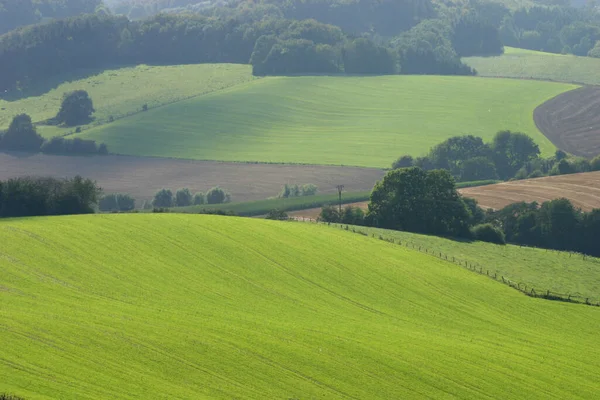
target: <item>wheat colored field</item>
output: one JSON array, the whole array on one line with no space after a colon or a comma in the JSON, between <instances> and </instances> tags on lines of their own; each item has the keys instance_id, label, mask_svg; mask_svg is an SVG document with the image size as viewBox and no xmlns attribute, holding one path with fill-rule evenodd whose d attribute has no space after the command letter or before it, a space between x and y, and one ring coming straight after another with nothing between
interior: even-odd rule
<instances>
[{"instance_id":1,"label":"wheat colored field","mask_svg":"<svg viewBox=\"0 0 600 400\"><path fill-rule=\"evenodd\" d=\"M599 390L600 352L597 342L599 308L530 298L510 288L447 262L385 242L326 226L225 217L157 214L125 214L0 220L0 303L2 355L0 359L0 392L9 392L31 399L128 399L151 398L340 399L459 398L596 399Z\"/></svg>"}]
</instances>

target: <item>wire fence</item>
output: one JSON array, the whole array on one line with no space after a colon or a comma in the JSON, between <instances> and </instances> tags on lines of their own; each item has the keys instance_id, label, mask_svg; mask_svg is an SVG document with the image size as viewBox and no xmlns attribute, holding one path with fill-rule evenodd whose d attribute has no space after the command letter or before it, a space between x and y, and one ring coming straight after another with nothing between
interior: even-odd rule
<instances>
[{"instance_id":1,"label":"wire fence","mask_svg":"<svg viewBox=\"0 0 600 400\"><path fill-rule=\"evenodd\" d=\"M451 255L446 254L440 251L433 250L422 245L417 244L404 240L390 238L360 230L360 228L355 226L333 223L324 223L324 224L355 233L405 247L453 263L471 271L507 285L517 290L530 297L581 304L598 307L600 307L600 299L582 295L577 293L572 294L568 293L560 293L544 289L535 288L527 284L512 280L508 277L498 273L477 263L461 259ZM292 220L305 222L318 223L320 221L310 218L305 218L299 217Z\"/></svg>"}]
</instances>

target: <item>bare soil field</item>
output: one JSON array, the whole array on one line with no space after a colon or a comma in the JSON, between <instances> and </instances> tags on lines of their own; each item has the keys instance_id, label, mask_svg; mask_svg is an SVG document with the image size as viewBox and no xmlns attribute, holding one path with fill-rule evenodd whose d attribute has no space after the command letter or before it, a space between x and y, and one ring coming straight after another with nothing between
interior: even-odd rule
<instances>
[{"instance_id":1,"label":"bare soil field","mask_svg":"<svg viewBox=\"0 0 600 400\"><path fill-rule=\"evenodd\" d=\"M155 192L164 187L174 191L187 186L192 192L205 191L218 185L230 191L234 202L260 200L277 195L285 183L298 184L312 183L319 187L319 193L335 193L337 184L344 184L347 191L351 192L371 190L376 182L384 176L385 172L378 169L351 167L297 165L229 163L160 158L125 156L54 156L39 154L0 153L0 180L29 175L61 177L70 177L80 175L96 180L106 193L130 193L140 206L144 200L151 200Z\"/></svg>"},{"instance_id":2,"label":"bare soil field","mask_svg":"<svg viewBox=\"0 0 600 400\"><path fill-rule=\"evenodd\" d=\"M538 128L556 147L575 155L590 158L600 154L600 87L589 86L563 93L544 103L534 110L534 119Z\"/></svg>"},{"instance_id":3,"label":"bare soil field","mask_svg":"<svg viewBox=\"0 0 600 400\"><path fill-rule=\"evenodd\" d=\"M503 183L485 186L460 189L462 195L476 199L483 208L500 209L512 203L523 201L530 202L535 201L542 202L564 197L570 200L575 206L587 211L596 208L600 208L600 171L594 172L547 177L517 181Z\"/></svg>"}]
</instances>

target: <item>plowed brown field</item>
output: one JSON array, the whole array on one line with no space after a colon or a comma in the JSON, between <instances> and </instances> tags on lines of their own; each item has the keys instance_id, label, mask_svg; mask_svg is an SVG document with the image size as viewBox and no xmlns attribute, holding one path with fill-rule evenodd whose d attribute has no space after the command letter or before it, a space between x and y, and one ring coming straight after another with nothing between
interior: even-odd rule
<instances>
[{"instance_id":1,"label":"plowed brown field","mask_svg":"<svg viewBox=\"0 0 600 400\"><path fill-rule=\"evenodd\" d=\"M600 87L590 86L563 93L544 103L534 110L534 120L539 130L557 147L572 154L590 158L600 154Z\"/></svg>"},{"instance_id":2,"label":"plowed brown field","mask_svg":"<svg viewBox=\"0 0 600 400\"><path fill-rule=\"evenodd\" d=\"M53 156L38 154L32 155L0 153L0 180L27 175L70 177L78 174L96 180L106 193L122 192L131 194L137 201L138 206L145 200L150 200L156 191L164 187L174 191L185 186L193 192L200 191L204 192L214 186L218 185L230 191L234 202L260 200L277 195L285 183L302 184L311 183L319 186L319 193L335 193L337 184L344 184L347 191L370 191L375 183L383 177L384 171L376 169L351 167L264 164L228 163L159 158L122 156Z\"/></svg>"},{"instance_id":3,"label":"plowed brown field","mask_svg":"<svg viewBox=\"0 0 600 400\"><path fill-rule=\"evenodd\" d=\"M483 208L491 208L498 209L513 203L523 201L530 202L535 201L542 202L564 197L572 201L575 206L587 211L596 208L600 208L600 171L594 172L547 177L502 183L493 185L461 189L460 192L467 197L475 198Z\"/></svg>"}]
</instances>

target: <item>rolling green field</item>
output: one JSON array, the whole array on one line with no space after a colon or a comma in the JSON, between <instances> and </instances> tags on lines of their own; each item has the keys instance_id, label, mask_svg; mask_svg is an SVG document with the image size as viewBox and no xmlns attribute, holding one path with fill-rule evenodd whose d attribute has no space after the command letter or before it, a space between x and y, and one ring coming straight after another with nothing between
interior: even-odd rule
<instances>
[{"instance_id":1,"label":"rolling green field","mask_svg":"<svg viewBox=\"0 0 600 400\"><path fill-rule=\"evenodd\" d=\"M539 292L549 290L556 293L577 295L589 299L595 303L600 301L600 259L592 257L573 254L557 251L508 245L503 246L484 242L468 242L432 236L374 228L357 227L354 229L368 234L401 241L405 245L421 247L430 251L439 252L476 265L513 281L538 289Z\"/></svg>"},{"instance_id":2,"label":"rolling green field","mask_svg":"<svg viewBox=\"0 0 600 400\"><path fill-rule=\"evenodd\" d=\"M429 76L383 76L379 77L276 77L262 79L143 113L83 132L81 137L105 142L112 152L123 154L228 161L247 161L388 167L399 156L406 153L417 156L426 153L430 147L451 136L471 133L489 139L499 130L508 129L528 133L537 141L544 155L550 155L556 149L535 127L532 115L534 108L546 100L576 86L563 84L517 80Z\"/></svg>"},{"instance_id":3,"label":"rolling green field","mask_svg":"<svg viewBox=\"0 0 600 400\"><path fill-rule=\"evenodd\" d=\"M504 55L491 57L468 57L462 59L466 64L476 69L480 76L536 79L592 85L600 85L600 59L596 58L556 54L506 47Z\"/></svg>"},{"instance_id":4,"label":"rolling green field","mask_svg":"<svg viewBox=\"0 0 600 400\"><path fill-rule=\"evenodd\" d=\"M597 342L599 308L530 298L506 286L443 261L392 244L326 226L213 216L124 214L1 220L0 225L0 344L0 392L10 392L32 399L130 399L149 398L346 399L465 398L510 399L592 399L597 398L600 351Z\"/></svg>"},{"instance_id":5,"label":"rolling green field","mask_svg":"<svg viewBox=\"0 0 600 400\"><path fill-rule=\"evenodd\" d=\"M250 66L229 64L202 64L197 65L163 66L148 66L144 65L99 71L79 71L79 75L89 75L84 78L58 77L56 84L48 83L46 90L39 90L44 93L27 93L28 97L11 101L0 98L0 129L7 127L14 116L21 113L28 113L35 123L54 117L59 110L63 94L69 91L80 89L86 89L93 100L96 111L92 125L108 123L110 115L116 119L140 111L145 103L150 108L229 87L238 84L253 80ZM70 133L75 128L64 128L48 126L39 126L38 130L45 138Z\"/></svg>"}]
</instances>

